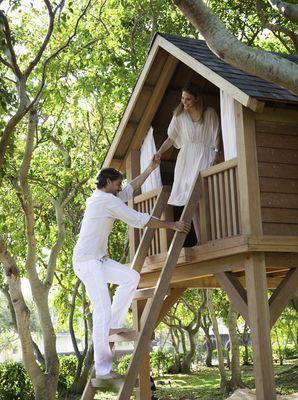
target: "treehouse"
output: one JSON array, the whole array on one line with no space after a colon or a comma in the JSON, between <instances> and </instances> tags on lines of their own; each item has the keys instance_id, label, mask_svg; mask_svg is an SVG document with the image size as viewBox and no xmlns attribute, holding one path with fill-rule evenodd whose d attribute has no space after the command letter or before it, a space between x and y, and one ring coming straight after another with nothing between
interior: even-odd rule
<instances>
[{"instance_id":1,"label":"treehouse","mask_svg":"<svg viewBox=\"0 0 298 400\"><path fill-rule=\"evenodd\" d=\"M298 286L298 97L281 87L232 67L215 56L203 41L157 33L152 43L147 60L136 84L105 160L105 167L112 166L126 173L129 181L141 172L140 156L143 144L150 129L157 149L165 139L174 108L180 101L181 89L187 82L193 82L201 88L205 103L215 109L221 121L222 153L218 163L201 172L193 184L190 195L180 218L189 221L198 207L201 239L199 246L183 233L173 233L160 229L129 229L130 265L141 273L140 285L133 303L134 335L125 339L136 341L133 357L124 382L119 391L118 399L128 400L136 381L138 399L147 400L151 398L150 381L149 346L155 327L187 288L223 288L238 311L249 324L252 337L255 381L258 400L276 400L270 332L271 328L296 291ZM176 211L167 202L172 184L177 150L171 149L163 155L160 169L161 183L158 187L138 193L129 205L137 210L149 212L154 216L172 220ZM95 389L90 382L86 388L84 400L93 398ZM298 57L281 55L296 63ZM272 295L268 300L267 289L272 289Z\"/></svg>"}]
</instances>

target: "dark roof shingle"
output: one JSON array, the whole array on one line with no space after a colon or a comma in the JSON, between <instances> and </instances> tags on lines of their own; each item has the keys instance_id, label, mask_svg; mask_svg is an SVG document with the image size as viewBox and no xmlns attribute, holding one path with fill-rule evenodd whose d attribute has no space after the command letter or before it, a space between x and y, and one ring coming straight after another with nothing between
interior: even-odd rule
<instances>
[{"instance_id":1,"label":"dark roof shingle","mask_svg":"<svg viewBox=\"0 0 298 400\"><path fill-rule=\"evenodd\" d=\"M286 89L280 86L248 73L234 67L220 59L211 51L203 40L198 40L190 38L180 37L175 35L158 33L164 38L183 51L228 81L248 95L261 100L277 100L291 102L298 102L298 97ZM288 59L293 62L298 63L298 57L284 54L279 54L279 55Z\"/></svg>"}]
</instances>

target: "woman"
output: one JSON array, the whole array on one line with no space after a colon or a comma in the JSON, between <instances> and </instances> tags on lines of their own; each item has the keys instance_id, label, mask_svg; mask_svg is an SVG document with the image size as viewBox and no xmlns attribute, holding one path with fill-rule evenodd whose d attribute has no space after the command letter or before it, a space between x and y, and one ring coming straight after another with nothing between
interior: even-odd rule
<instances>
[{"instance_id":1,"label":"woman","mask_svg":"<svg viewBox=\"0 0 298 400\"><path fill-rule=\"evenodd\" d=\"M198 87L193 84L189 84L182 89L181 102L175 110L172 119L168 128L168 137L157 152L157 156L159 157L172 146L180 149L177 159L174 174L174 181L168 203L175 206L185 206L190 190L198 172L207 168L214 163L217 152L219 124L219 119L214 109L210 107L204 109L203 100ZM193 223L199 245L200 237L198 214L197 209L193 219Z\"/></svg>"}]
</instances>

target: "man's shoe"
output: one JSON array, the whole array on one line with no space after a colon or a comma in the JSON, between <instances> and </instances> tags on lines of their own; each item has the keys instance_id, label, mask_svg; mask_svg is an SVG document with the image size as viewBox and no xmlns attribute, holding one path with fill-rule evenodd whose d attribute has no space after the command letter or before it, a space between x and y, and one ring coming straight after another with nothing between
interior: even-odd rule
<instances>
[{"instance_id":1,"label":"man's shoe","mask_svg":"<svg viewBox=\"0 0 298 400\"><path fill-rule=\"evenodd\" d=\"M117 379L122 378L122 376L113 372L113 371L110 372L104 375L96 375L96 379L102 380Z\"/></svg>"}]
</instances>

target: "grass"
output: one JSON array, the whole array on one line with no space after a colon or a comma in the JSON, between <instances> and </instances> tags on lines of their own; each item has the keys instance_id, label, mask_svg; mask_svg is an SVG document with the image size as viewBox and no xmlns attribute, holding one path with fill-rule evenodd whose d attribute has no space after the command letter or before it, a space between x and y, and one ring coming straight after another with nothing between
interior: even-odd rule
<instances>
[{"instance_id":1,"label":"grass","mask_svg":"<svg viewBox=\"0 0 298 400\"><path fill-rule=\"evenodd\" d=\"M179 374L175 375L166 375L155 378L155 383L157 387L155 395L158 400L222 400L227 397L221 393L219 387L220 381L217 367L209 368L201 366L195 373L188 375ZM298 392L298 366L292 362L283 366L275 366L275 372L277 391L280 394L290 394ZM242 377L245 384L250 388L254 388L253 372L252 367L244 367ZM98 394L96 399L101 400L116 400L115 393L107 392ZM136 398L132 395L131 400Z\"/></svg>"}]
</instances>

